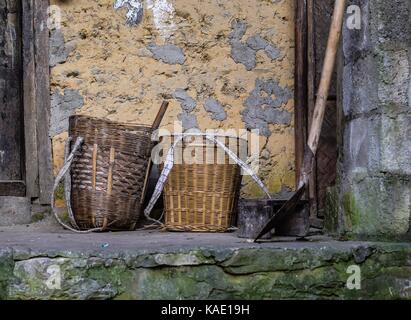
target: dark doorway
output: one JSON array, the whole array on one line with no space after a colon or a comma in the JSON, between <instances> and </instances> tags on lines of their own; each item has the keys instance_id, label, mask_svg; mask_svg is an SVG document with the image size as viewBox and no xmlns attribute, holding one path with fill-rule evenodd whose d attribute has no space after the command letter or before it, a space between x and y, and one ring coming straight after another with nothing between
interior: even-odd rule
<instances>
[{"instance_id":1,"label":"dark doorway","mask_svg":"<svg viewBox=\"0 0 411 320\"><path fill-rule=\"evenodd\" d=\"M316 98L316 94L319 84L334 4L334 0L297 0L296 5L296 59L295 94L296 165L297 178L300 172L308 131L310 126ZM335 185L337 161L338 157L337 142L337 72L335 72L329 97L317 153L310 181L309 191L305 198L309 201L310 215L309 226L300 227L307 222L296 217L290 223L297 231L305 230L310 226L313 232L323 228L324 211L326 210L326 198L329 188Z\"/></svg>"},{"instance_id":2,"label":"dark doorway","mask_svg":"<svg viewBox=\"0 0 411 320\"><path fill-rule=\"evenodd\" d=\"M21 41L22 37L21 22L21 9L19 0L10 0L8 1L0 1L0 196L25 196L24 169L23 120L23 110L21 77L22 73L22 49Z\"/></svg>"}]
</instances>

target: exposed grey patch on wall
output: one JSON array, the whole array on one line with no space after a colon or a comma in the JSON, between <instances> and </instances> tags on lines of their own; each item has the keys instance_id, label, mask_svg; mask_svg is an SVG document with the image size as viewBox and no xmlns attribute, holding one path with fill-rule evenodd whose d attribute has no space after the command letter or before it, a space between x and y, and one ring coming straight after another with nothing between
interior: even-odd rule
<instances>
[{"instance_id":1,"label":"exposed grey patch on wall","mask_svg":"<svg viewBox=\"0 0 411 320\"><path fill-rule=\"evenodd\" d=\"M191 97L187 94L186 90L179 88L175 90L174 94L174 98L180 103L181 107L185 112L189 113L193 111L197 105L197 102Z\"/></svg>"},{"instance_id":2,"label":"exposed grey patch on wall","mask_svg":"<svg viewBox=\"0 0 411 320\"><path fill-rule=\"evenodd\" d=\"M237 41L241 41L241 40L245 34L247 29L247 25L244 21L236 19L232 21L232 26L231 24L232 30L232 31L229 36L230 42L231 43Z\"/></svg>"},{"instance_id":3,"label":"exposed grey patch on wall","mask_svg":"<svg viewBox=\"0 0 411 320\"><path fill-rule=\"evenodd\" d=\"M183 64L185 61L185 56L183 50L177 46L172 44L160 45L151 44L146 47L151 51L152 55L153 53L153 58L168 64Z\"/></svg>"},{"instance_id":4,"label":"exposed grey patch on wall","mask_svg":"<svg viewBox=\"0 0 411 320\"><path fill-rule=\"evenodd\" d=\"M194 114L190 114L185 112L183 112L178 115L178 120L180 120L182 124L183 129L186 130L187 130L200 127L198 125L198 124L196 116Z\"/></svg>"},{"instance_id":5,"label":"exposed grey patch on wall","mask_svg":"<svg viewBox=\"0 0 411 320\"><path fill-rule=\"evenodd\" d=\"M292 116L291 113L285 110L278 109L294 97L291 89L281 87L277 81L273 80L266 80L256 79L255 87L244 103L245 109L241 112L243 121L248 129L260 129L260 135L269 137L272 134L269 128L269 124L275 124L290 125Z\"/></svg>"},{"instance_id":6,"label":"exposed grey patch on wall","mask_svg":"<svg viewBox=\"0 0 411 320\"><path fill-rule=\"evenodd\" d=\"M233 59L236 63L240 63L244 65L248 71L253 70L256 66L256 51L240 42L234 42L232 45L231 55Z\"/></svg>"},{"instance_id":7,"label":"exposed grey patch on wall","mask_svg":"<svg viewBox=\"0 0 411 320\"><path fill-rule=\"evenodd\" d=\"M51 108L50 131L50 136L53 137L67 130L68 128L68 119L74 112L76 110L84 105L84 100L78 90L72 89L64 89L64 95L58 90L53 93L51 97Z\"/></svg>"},{"instance_id":8,"label":"exposed grey patch on wall","mask_svg":"<svg viewBox=\"0 0 411 320\"><path fill-rule=\"evenodd\" d=\"M127 8L126 19L126 23L130 26L136 26L142 21L144 12L143 5L140 0L116 0L114 3L114 8L115 10L119 10L121 8Z\"/></svg>"},{"instance_id":9,"label":"exposed grey patch on wall","mask_svg":"<svg viewBox=\"0 0 411 320\"><path fill-rule=\"evenodd\" d=\"M208 98L204 105L204 109L209 113L211 113L211 117L213 120L222 121L226 120L227 116L227 115L221 103L216 100L212 98Z\"/></svg>"},{"instance_id":10,"label":"exposed grey patch on wall","mask_svg":"<svg viewBox=\"0 0 411 320\"><path fill-rule=\"evenodd\" d=\"M247 39L245 43L241 41L245 34L247 29L247 25L244 21L238 20L234 20L232 23L232 31L229 36L229 41L231 45L231 56L236 63L240 63L244 65L248 71L253 70L256 66L256 53L261 50L264 50L265 54L272 60L280 59L282 55L279 49L273 44L269 42L263 38L258 34L252 36Z\"/></svg>"},{"instance_id":11,"label":"exposed grey patch on wall","mask_svg":"<svg viewBox=\"0 0 411 320\"><path fill-rule=\"evenodd\" d=\"M69 55L76 47L72 44L66 44L63 33L59 29L55 29L50 32L50 38L49 42L50 46L50 51L49 64L52 68L58 64L65 63Z\"/></svg>"}]
</instances>

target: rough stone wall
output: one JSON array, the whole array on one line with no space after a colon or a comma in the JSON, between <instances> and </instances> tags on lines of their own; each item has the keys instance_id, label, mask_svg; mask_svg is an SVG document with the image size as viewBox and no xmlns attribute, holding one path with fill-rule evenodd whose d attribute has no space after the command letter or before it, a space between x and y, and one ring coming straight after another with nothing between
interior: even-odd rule
<instances>
[{"instance_id":1,"label":"rough stone wall","mask_svg":"<svg viewBox=\"0 0 411 320\"><path fill-rule=\"evenodd\" d=\"M411 79L410 75L411 59L411 34L410 30L411 4L409 0L384 1L379 0L365 0L361 2L362 16L362 30L349 30L345 28L343 33L342 106L341 154L339 172L339 189L330 200L331 206L338 210L330 210L327 221L328 229L342 233L347 233L357 237L401 238L411 236Z\"/></svg>"},{"instance_id":2,"label":"rough stone wall","mask_svg":"<svg viewBox=\"0 0 411 320\"><path fill-rule=\"evenodd\" d=\"M261 168L260 172L272 193L280 193L294 188L293 74L294 70L294 0L260 0L256 1L240 0L227 1L217 0L144 0L144 13L141 23L132 27L126 23L127 8L113 10L113 0L86 0L66 1L52 0L51 4L60 6L62 15L62 29L51 31L50 47L52 119L50 132L53 139L54 165L56 170L62 165L63 143L67 136L67 119L70 114L78 113L128 122L150 124L163 99L170 99L171 103L163 124L167 129L173 129L173 122L178 119L185 129L197 127L201 129L257 128L261 130L260 144ZM247 179L243 191L254 196L260 195L259 188Z\"/></svg>"},{"instance_id":3,"label":"rough stone wall","mask_svg":"<svg viewBox=\"0 0 411 320\"><path fill-rule=\"evenodd\" d=\"M398 299L411 299L410 262L411 255L410 246L406 244L374 243L345 243L338 245L328 246L323 243L313 243L302 246L291 246L285 249L251 248L225 248L181 249L177 251L148 251L130 250L122 252L104 253L100 252L46 251L37 251L18 248L0 249L0 299L20 300L65 300L102 299L131 300L192 299L198 300L257 299L375 299L381 300ZM354 265L361 267L360 289L351 290L347 288L348 278L352 276L347 270ZM56 282L58 271L62 281Z\"/></svg>"}]
</instances>

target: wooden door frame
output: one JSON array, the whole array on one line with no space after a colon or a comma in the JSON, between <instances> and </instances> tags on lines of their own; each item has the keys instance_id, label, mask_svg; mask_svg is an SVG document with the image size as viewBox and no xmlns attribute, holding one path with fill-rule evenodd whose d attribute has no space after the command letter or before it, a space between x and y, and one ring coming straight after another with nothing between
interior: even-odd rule
<instances>
[{"instance_id":1,"label":"wooden door frame","mask_svg":"<svg viewBox=\"0 0 411 320\"><path fill-rule=\"evenodd\" d=\"M312 0L295 0L295 83L294 87L295 93L294 99L295 101L294 116L295 142L295 159L296 187L299 182L299 177L302 169L304 157L304 152L307 145L309 118L309 98L312 87L310 80L310 75L312 75L310 64L310 49L309 42L312 35L312 25L310 25L310 7L312 10ZM310 218L315 210L316 199L312 195L312 190L315 190L315 179L310 179L310 183L304 199L308 200L309 204L297 214L293 215L287 222L287 227L284 233L290 235L304 235L308 233L311 225Z\"/></svg>"},{"instance_id":2,"label":"wooden door frame","mask_svg":"<svg viewBox=\"0 0 411 320\"><path fill-rule=\"evenodd\" d=\"M49 135L50 107L49 50L49 30L47 25L48 19L48 14L49 0L22 0L22 36L23 76L22 80L24 112L25 162L25 177L26 191L25 196L32 199L36 198L40 204L50 204L50 199L53 182L52 167L52 156L51 139Z\"/></svg>"},{"instance_id":3,"label":"wooden door frame","mask_svg":"<svg viewBox=\"0 0 411 320\"><path fill-rule=\"evenodd\" d=\"M295 139L295 161L296 183L297 184L302 167L307 138L308 131L307 127L308 123L308 5L307 0L295 0L295 75L294 79L295 83L294 88L295 95L294 98L295 102L294 115Z\"/></svg>"}]
</instances>

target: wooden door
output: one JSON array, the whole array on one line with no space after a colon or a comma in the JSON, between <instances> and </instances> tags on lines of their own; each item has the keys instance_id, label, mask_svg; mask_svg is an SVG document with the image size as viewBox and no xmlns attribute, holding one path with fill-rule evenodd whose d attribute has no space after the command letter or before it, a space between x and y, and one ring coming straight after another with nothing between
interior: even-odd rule
<instances>
[{"instance_id":1,"label":"wooden door","mask_svg":"<svg viewBox=\"0 0 411 320\"><path fill-rule=\"evenodd\" d=\"M313 227L321 228L324 214L327 189L335 184L338 154L337 143L337 109L336 90L337 84L336 67L331 85L319 143L315 163L313 170L313 177L310 182L310 220ZM310 126L315 103L316 95L319 85L331 21L335 0L308 0L308 90L308 126Z\"/></svg>"},{"instance_id":2,"label":"wooden door","mask_svg":"<svg viewBox=\"0 0 411 320\"><path fill-rule=\"evenodd\" d=\"M9 0L5 1L0 1L0 196L25 196L24 169L23 121L23 111L21 78L22 72L21 38L21 9L19 0Z\"/></svg>"},{"instance_id":3,"label":"wooden door","mask_svg":"<svg viewBox=\"0 0 411 320\"><path fill-rule=\"evenodd\" d=\"M296 173L298 178L303 160L304 150L306 146L308 130L310 126L315 104L317 90L319 85L325 52L335 0L296 0L296 59L295 88L295 127ZM337 143L337 102L336 91L337 77L334 75L327 104L327 107L316 157L312 171L308 193L306 197L309 201L309 219L300 219L297 215L291 218L288 224L293 227L287 230L308 230L310 226L311 230L315 232L322 229L327 189L335 184L338 154ZM294 234L295 232L288 231L287 233Z\"/></svg>"}]
</instances>

